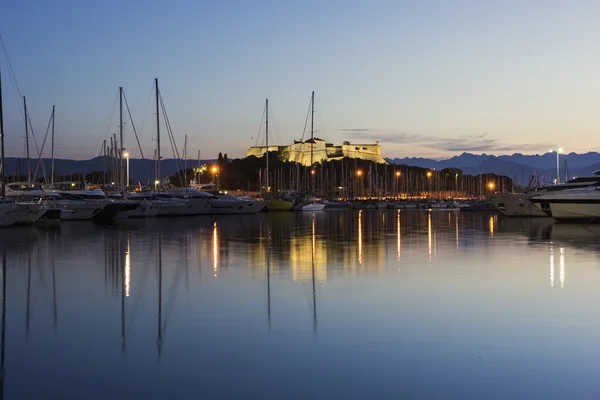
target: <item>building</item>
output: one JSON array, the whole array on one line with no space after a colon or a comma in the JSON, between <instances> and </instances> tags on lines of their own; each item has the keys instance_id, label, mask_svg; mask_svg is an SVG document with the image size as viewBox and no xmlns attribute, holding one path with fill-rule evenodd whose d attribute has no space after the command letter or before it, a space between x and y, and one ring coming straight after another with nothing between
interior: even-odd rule
<instances>
[{"instance_id":1,"label":"building","mask_svg":"<svg viewBox=\"0 0 600 400\"><path fill-rule=\"evenodd\" d=\"M336 146L323 140L318 138L302 141L294 141L294 144L281 146L277 145L269 146L269 152L277 152L285 161L296 162L306 166L311 166L311 149L313 163L319 163L327 161L338 160L345 157L362 159L380 163L388 163L381 154L381 149L379 143L371 144L352 144L346 140L340 146ZM266 146L254 146L248 148L247 156L251 156L262 157L266 151Z\"/></svg>"}]
</instances>

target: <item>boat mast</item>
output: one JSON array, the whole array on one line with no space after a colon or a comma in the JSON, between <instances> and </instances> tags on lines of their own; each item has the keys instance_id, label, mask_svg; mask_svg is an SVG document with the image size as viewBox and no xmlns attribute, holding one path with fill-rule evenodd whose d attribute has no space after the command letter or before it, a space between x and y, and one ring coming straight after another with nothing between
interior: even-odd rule
<instances>
[{"instance_id":1,"label":"boat mast","mask_svg":"<svg viewBox=\"0 0 600 400\"><path fill-rule=\"evenodd\" d=\"M55 141L54 143L55 131L55 105L53 105L52 114L52 126L51 147L51 187L54 188L55 163L54 156L54 147Z\"/></svg>"},{"instance_id":2,"label":"boat mast","mask_svg":"<svg viewBox=\"0 0 600 400\"><path fill-rule=\"evenodd\" d=\"M311 143L310 164L311 169L313 165L313 159L314 139L314 92L313 90L311 97Z\"/></svg>"},{"instance_id":3,"label":"boat mast","mask_svg":"<svg viewBox=\"0 0 600 400\"><path fill-rule=\"evenodd\" d=\"M123 173L123 112L123 87L119 87L119 145L120 143L119 150L119 181L121 185L121 195L125 200L127 197L127 192L125 189L125 177Z\"/></svg>"},{"instance_id":4,"label":"boat mast","mask_svg":"<svg viewBox=\"0 0 600 400\"><path fill-rule=\"evenodd\" d=\"M266 114L265 122L266 144L266 187L267 195L268 197L269 187L269 152L268 131L268 115L269 111L268 106L268 98L266 99L265 108L265 116Z\"/></svg>"},{"instance_id":5,"label":"boat mast","mask_svg":"<svg viewBox=\"0 0 600 400\"><path fill-rule=\"evenodd\" d=\"M28 178L27 182L31 182L31 171L29 145L28 124L28 118L27 107L26 98L27 97L23 96L24 111L25 119L25 136L26 154L27 164Z\"/></svg>"},{"instance_id":6,"label":"boat mast","mask_svg":"<svg viewBox=\"0 0 600 400\"><path fill-rule=\"evenodd\" d=\"M160 166L161 162L160 149L160 128L159 105L159 93L158 80L159 79L155 78L156 105L156 118L157 140L157 175L156 179L161 186L161 170Z\"/></svg>"},{"instance_id":7,"label":"boat mast","mask_svg":"<svg viewBox=\"0 0 600 400\"><path fill-rule=\"evenodd\" d=\"M118 153L119 161L119 174L120 186L123 200L126 198L126 194L124 178L123 169L124 169L123 162L123 142L124 144L123 137L123 88L119 86L119 107L120 105L119 114L119 130L120 138L119 155Z\"/></svg>"},{"instance_id":8,"label":"boat mast","mask_svg":"<svg viewBox=\"0 0 600 400\"><path fill-rule=\"evenodd\" d=\"M184 146L184 176L185 182L184 180L183 184L186 189L188 187L187 178L187 134L185 135Z\"/></svg>"},{"instance_id":9,"label":"boat mast","mask_svg":"<svg viewBox=\"0 0 600 400\"><path fill-rule=\"evenodd\" d=\"M201 150L198 150L198 171L200 170L201 166L201 159L200 161L201 154ZM194 174L194 178L196 182L196 184L199 184L199 178L198 174Z\"/></svg>"},{"instance_id":10,"label":"boat mast","mask_svg":"<svg viewBox=\"0 0 600 400\"><path fill-rule=\"evenodd\" d=\"M1 189L1 196L4 200L6 191L5 188L6 181L5 178L6 174L5 173L5 157L4 136L3 113L2 92L1 79L0 75L0 153L1 161L0 159L1 179L2 184ZM2 279L5 280L5 274ZM3 306L4 304L4 298L3 300Z\"/></svg>"}]
</instances>

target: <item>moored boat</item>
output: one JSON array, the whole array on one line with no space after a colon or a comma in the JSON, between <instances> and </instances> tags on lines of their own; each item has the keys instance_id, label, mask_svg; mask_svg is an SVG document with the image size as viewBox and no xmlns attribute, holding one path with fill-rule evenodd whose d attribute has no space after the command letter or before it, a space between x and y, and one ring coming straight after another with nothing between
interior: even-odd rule
<instances>
[{"instance_id":1,"label":"moored boat","mask_svg":"<svg viewBox=\"0 0 600 400\"><path fill-rule=\"evenodd\" d=\"M547 216L551 217L558 221L582 220L600 222L600 188L594 187L595 188L574 189L566 190L555 193L536 196L529 200L541 211Z\"/></svg>"}]
</instances>

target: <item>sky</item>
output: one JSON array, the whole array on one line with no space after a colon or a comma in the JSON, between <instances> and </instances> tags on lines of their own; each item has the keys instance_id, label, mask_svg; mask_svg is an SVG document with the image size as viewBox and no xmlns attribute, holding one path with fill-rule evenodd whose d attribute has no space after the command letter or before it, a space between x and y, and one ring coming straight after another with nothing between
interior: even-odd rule
<instances>
[{"instance_id":1,"label":"sky","mask_svg":"<svg viewBox=\"0 0 600 400\"><path fill-rule=\"evenodd\" d=\"M6 51L0 48L7 156L24 156L24 127L21 95L26 97L36 141L41 146L53 105L55 109L55 155L59 158L86 159L100 155L103 140L118 132L118 87L123 86L134 124L126 117L124 145L135 159L140 156L132 126L136 127L145 157L151 157L157 144L153 91L154 78L158 78L161 93L177 146L181 153L187 133L189 158L216 158L219 151L231 157L244 157L248 146L264 144L263 104L268 97L270 108L270 143L289 144L311 134L304 131L311 93L315 91L315 135L330 142L380 143L385 157L422 157L445 158L465 152L493 154L539 154L561 146L567 153L600 150L596 128L600 127L600 1L509 0L499 1L304 0L264 1L236 0L205 1L105 0L19 0L0 4L0 31ZM162 125L161 153L166 159L174 156ZM50 155L49 138L43 155Z\"/></svg>"}]
</instances>

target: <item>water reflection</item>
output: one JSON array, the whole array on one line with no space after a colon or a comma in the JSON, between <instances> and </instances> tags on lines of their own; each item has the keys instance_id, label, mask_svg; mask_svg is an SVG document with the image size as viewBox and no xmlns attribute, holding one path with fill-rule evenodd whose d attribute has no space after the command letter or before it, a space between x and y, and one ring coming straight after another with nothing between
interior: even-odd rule
<instances>
[{"instance_id":1,"label":"water reflection","mask_svg":"<svg viewBox=\"0 0 600 400\"><path fill-rule=\"evenodd\" d=\"M7 308L6 303L7 299L6 294L7 279L6 256L6 252L4 249L2 252L2 304L1 327L0 350L0 398L4 399L4 382L6 373L5 366L5 355L6 349L5 345L6 341L6 310Z\"/></svg>"},{"instance_id":2,"label":"water reflection","mask_svg":"<svg viewBox=\"0 0 600 400\"><path fill-rule=\"evenodd\" d=\"M363 236L362 227L362 221L363 211L359 209L358 216L358 232L357 236L358 244L358 263L362 265L362 234Z\"/></svg>"},{"instance_id":3,"label":"water reflection","mask_svg":"<svg viewBox=\"0 0 600 400\"><path fill-rule=\"evenodd\" d=\"M397 224L396 228L397 234L397 244L396 242L397 250L397 260L400 261L401 259L401 213L399 209L397 212Z\"/></svg>"},{"instance_id":4,"label":"water reflection","mask_svg":"<svg viewBox=\"0 0 600 400\"><path fill-rule=\"evenodd\" d=\"M428 255L429 257L428 260L430 264L432 260L432 232L431 215L431 211L428 211Z\"/></svg>"},{"instance_id":5,"label":"water reflection","mask_svg":"<svg viewBox=\"0 0 600 400\"><path fill-rule=\"evenodd\" d=\"M565 277L565 263L564 248L560 247L560 281L561 289L565 288L564 287Z\"/></svg>"},{"instance_id":6,"label":"water reflection","mask_svg":"<svg viewBox=\"0 0 600 400\"><path fill-rule=\"evenodd\" d=\"M555 282L554 272L555 268L554 267L554 253L553 246L551 246L550 249L550 286L553 287L554 287L554 280Z\"/></svg>"},{"instance_id":7,"label":"water reflection","mask_svg":"<svg viewBox=\"0 0 600 400\"><path fill-rule=\"evenodd\" d=\"M314 398L314 386L329 395L387 398L397 396L397 375L407 376L405 398L419 392L429 398L440 397L431 385L442 375L453 381L468 375L483 398L493 377L504 376L514 380L526 373L523 364L537 371L541 378L530 385L536 390L575 364L578 379L560 381L574 397L580 397L582 381L595 386L591 371L600 358L593 354L584 360L573 356L580 350L556 352L558 338L593 349L600 323L593 315L600 279L596 227L547 225L541 220L503 220L494 215L448 211L391 211L289 214L129 222L112 226L67 223L60 232L44 232L33 229L0 232L0 239L7 261L2 267L2 363L1 385L8 398L30 398L52 393L61 398L87 398L98 381L107 382L94 396L111 399L132 390L141 397L185 397L197 387L198 376L202 376L207 397L238 398L246 396L288 398L292 386L297 398ZM587 324L586 330L565 330L556 319L556 313L570 316L569 326ZM359 372L361 365L371 365L372 373L382 378L376 385ZM506 398L523 397L501 385L493 387ZM469 394L459 386L445 389L453 397L464 397ZM290 372L302 366L302 379ZM569 285L565 283L567 260L569 264ZM505 335L507 325L518 334Z\"/></svg>"},{"instance_id":8,"label":"water reflection","mask_svg":"<svg viewBox=\"0 0 600 400\"><path fill-rule=\"evenodd\" d=\"M219 251L218 244L218 235L217 222L214 222L213 227L212 245L213 263L213 275L216 279L217 276L218 264L218 255Z\"/></svg>"}]
</instances>

